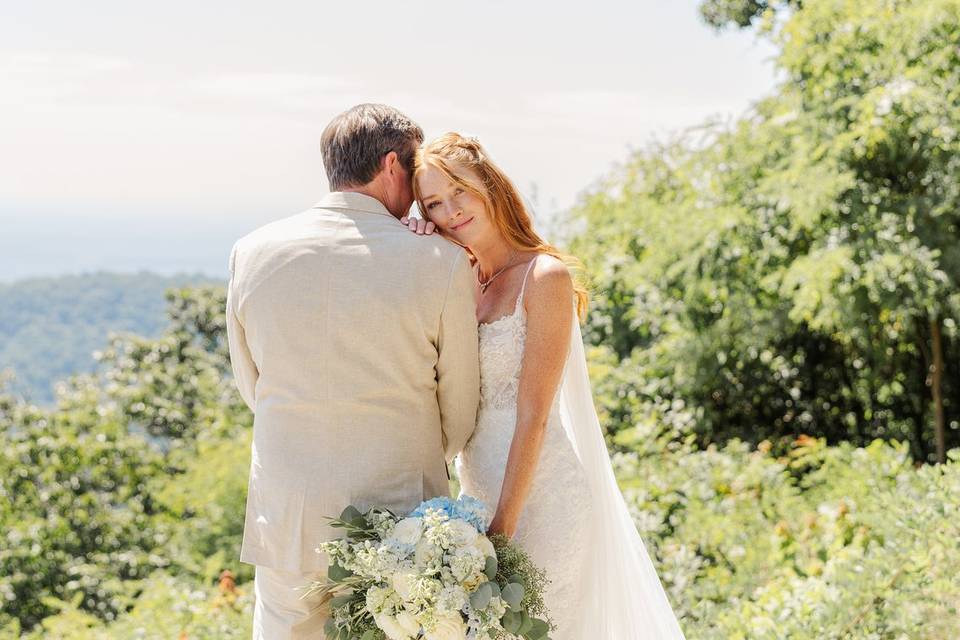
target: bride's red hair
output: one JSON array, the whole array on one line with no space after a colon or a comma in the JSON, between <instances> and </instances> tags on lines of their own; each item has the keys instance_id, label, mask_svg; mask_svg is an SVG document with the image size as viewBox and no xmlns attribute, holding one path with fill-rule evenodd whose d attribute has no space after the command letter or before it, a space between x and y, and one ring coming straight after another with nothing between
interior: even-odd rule
<instances>
[{"instance_id":1,"label":"bride's red hair","mask_svg":"<svg viewBox=\"0 0 960 640\"><path fill-rule=\"evenodd\" d=\"M582 265L579 260L562 252L542 239L533 228L531 217L516 187L496 164L492 161L477 140L451 132L443 135L419 149L416 155L413 182L413 191L422 216L427 216L417 178L427 165L435 167L451 181L482 199L493 222L501 234L513 248L523 251L533 251L550 255L562 261L571 272L578 315L582 320L586 314L589 299L587 290L581 279ZM463 178L456 171L457 167L469 170L479 178L483 188L479 189L470 181Z\"/></svg>"}]
</instances>

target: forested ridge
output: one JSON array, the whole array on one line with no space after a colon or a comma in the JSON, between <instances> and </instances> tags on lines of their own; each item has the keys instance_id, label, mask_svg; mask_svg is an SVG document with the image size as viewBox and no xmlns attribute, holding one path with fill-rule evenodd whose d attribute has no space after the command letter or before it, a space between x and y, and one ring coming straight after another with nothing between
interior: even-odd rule
<instances>
[{"instance_id":1,"label":"forested ridge","mask_svg":"<svg viewBox=\"0 0 960 640\"><path fill-rule=\"evenodd\" d=\"M90 274L28 279L0 285L0 370L15 375L8 389L40 404L49 404L54 398L53 385L73 374L91 372L95 365L94 352L103 347L109 332L128 332L151 337L159 335L165 326L163 291L171 287L214 282L212 278L199 275L160 276L152 273L122 274L101 272Z\"/></svg>"}]
</instances>

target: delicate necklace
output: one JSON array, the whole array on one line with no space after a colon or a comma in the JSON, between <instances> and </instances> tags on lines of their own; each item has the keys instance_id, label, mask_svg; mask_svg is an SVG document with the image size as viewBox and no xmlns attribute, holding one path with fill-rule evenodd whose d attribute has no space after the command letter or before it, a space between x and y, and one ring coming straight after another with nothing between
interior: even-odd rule
<instances>
[{"instance_id":1,"label":"delicate necklace","mask_svg":"<svg viewBox=\"0 0 960 640\"><path fill-rule=\"evenodd\" d=\"M513 260L516 256L516 249L511 254L510 259L505 266L500 269L485 281L481 280L479 264L477 270L477 279L480 289L481 296L495 279L509 267L514 265Z\"/></svg>"}]
</instances>

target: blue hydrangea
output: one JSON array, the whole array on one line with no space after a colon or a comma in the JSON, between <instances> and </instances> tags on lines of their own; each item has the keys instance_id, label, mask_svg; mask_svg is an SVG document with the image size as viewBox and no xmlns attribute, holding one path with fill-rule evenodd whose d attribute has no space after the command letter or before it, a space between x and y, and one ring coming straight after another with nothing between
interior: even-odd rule
<instances>
[{"instance_id":1,"label":"blue hydrangea","mask_svg":"<svg viewBox=\"0 0 960 640\"><path fill-rule=\"evenodd\" d=\"M489 513L485 504L481 501L471 496L463 494L454 504L454 517L464 520L476 527L479 532L485 533L489 517Z\"/></svg>"},{"instance_id":2,"label":"blue hydrangea","mask_svg":"<svg viewBox=\"0 0 960 640\"><path fill-rule=\"evenodd\" d=\"M488 511L484 503L477 499L467 495L462 495L457 501L447 497L437 497L421 503L415 511L409 514L413 517L423 517L429 509L444 513L448 518L464 520L476 528L478 532L485 533L488 519Z\"/></svg>"},{"instance_id":3,"label":"blue hydrangea","mask_svg":"<svg viewBox=\"0 0 960 640\"><path fill-rule=\"evenodd\" d=\"M421 503L414 512L409 515L412 517L423 517L429 509L443 512L449 517L453 517L454 501L448 497L436 497Z\"/></svg>"}]
</instances>

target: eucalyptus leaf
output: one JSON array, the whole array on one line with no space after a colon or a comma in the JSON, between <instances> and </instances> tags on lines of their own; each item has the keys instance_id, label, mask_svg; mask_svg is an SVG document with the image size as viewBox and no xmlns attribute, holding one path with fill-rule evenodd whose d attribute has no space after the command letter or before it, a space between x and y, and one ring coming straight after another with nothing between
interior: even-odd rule
<instances>
[{"instance_id":1,"label":"eucalyptus leaf","mask_svg":"<svg viewBox=\"0 0 960 640\"><path fill-rule=\"evenodd\" d=\"M362 518L362 514L357 508L352 505L349 505L344 509L340 515L340 519L346 522L352 522L356 518Z\"/></svg>"},{"instance_id":2,"label":"eucalyptus leaf","mask_svg":"<svg viewBox=\"0 0 960 640\"><path fill-rule=\"evenodd\" d=\"M512 634L516 634L520 627L521 623L521 615L513 611L507 611L501 619L501 624L506 631Z\"/></svg>"},{"instance_id":3,"label":"eucalyptus leaf","mask_svg":"<svg viewBox=\"0 0 960 640\"><path fill-rule=\"evenodd\" d=\"M523 586L517 583L510 583L502 589L501 597L508 603L511 609L516 610L520 607L525 592Z\"/></svg>"},{"instance_id":4,"label":"eucalyptus leaf","mask_svg":"<svg viewBox=\"0 0 960 640\"><path fill-rule=\"evenodd\" d=\"M496 557L492 556L488 556L486 559L484 573L490 581L495 579L498 567L498 562Z\"/></svg>"},{"instance_id":5,"label":"eucalyptus leaf","mask_svg":"<svg viewBox=\"0 0 960 640\"><path fill-rule=\"evenodd\" d=\"M470 601L472 608L480 610L486 608L490 601L493 593L491 588L490 583L482 583L470 596Z\"/></svg>"},{"instance_id":6,"label":"eucalyptus leaf","mask_svg":"<svg viewBox=\"0 0 960 640\"><path fill-rule=\"evenodd\" d=\"M530 618L530 628L522 635L529 640L540 640L546 637L549 632L549 626L544 620L537 618Z\"/></svg>"},{"instance_id":7,"label":"eucalyptus leaf","mask_svg":"<svg viewBox=\"0 0 960 640\"><path fill-rule=\"evenodd\" d=\"M521 620L521 624L517 632L517 635L523 635L531 629L533 625L533 621L525 610L520 612Z\"/></svg>"},{"instance_id":8,"label":"eucalyptus leaf","mask_svg":"<svg viewBox=\"0 0 960 640\"><path fill-rule=\"evenodd\" d=\"M335 582L339 582L353 575L353 573L339 565L334 563L328 567L328 578Z\"/></svg>"},{"instance_id":9,"label":"eucalyptus leaf","mask_svg":"<svg viewBox=\"0 0 960 640\"><path fill-rule=\"evenodd\" d=\"M350 593L334 597L330 600L330 604L331 608L337 608L347 604L355 598L354 594Z\"/></svg>"}]
</instances>

